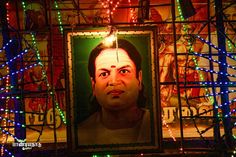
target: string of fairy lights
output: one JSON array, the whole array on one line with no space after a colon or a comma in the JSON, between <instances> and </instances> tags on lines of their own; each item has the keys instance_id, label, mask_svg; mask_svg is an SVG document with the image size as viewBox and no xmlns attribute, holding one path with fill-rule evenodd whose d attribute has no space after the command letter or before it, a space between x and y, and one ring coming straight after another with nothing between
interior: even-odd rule
<instances>
[{"instance_id":1,"label":"string of fairy lights","mask_svg":"<svg viewBox=\"0 0 236 157\"><path fill-rule=\"evenodd\" d=\"M1 155L5 154L4 153L4 145L6 144L7 135L5 134L3 134L2 137L2 143L1 144L3 147L1 147ZM5 111L4 113L4 117L0 116L0 120L3 121L3 127L6 127L7 125L7 121L6 120L8 116L8 112ZM8 109L8 103L10 98L7 98L5 103L5 105L6 103L5 108ZM10 85L9 84L9 77L7 77L6 82L6 86ZM6 69L8 74L9 71L9 68ZM6 92L9 92L9 89L6 89Z\"/></svg>"},{"instance_id":2,"label":"string of fairy lights","mask_svg":"<svg viewBox=\"0 0 236 157\"><path fill-rule=\"evenodd\" d=\"M62 19L61 12L60 12L58 4L56 0L54 2L54 6L57 10L57 20L59 25L59 29L61 33L62 35L63 33L64 28L63 30Z\"/></svg>"},{"instance_id":3,"label":"string of fairy lights","mask_svg":"<svg viewBox=\"0 0 236 157\"><path fill-rule=\"evenodd\" d=\"M235 61L236 61L236 57L220 49L215 45L204 39L199 36L195 36L198 38L203 42L206 43L215 49L222 52L224 54L228 57ZM232 77L236 78L236 75L231 74L227 73L220 72L212 70L210 70L202 68L196 67L197 70L202 70L210 73L214 73L220 75ZM227 68L231 68L235 70L236 68L236 67L233 66L226 63L223 63L219 61L213 59L209 57L208 60L218 63L220 65L226 66ZM216 106L215 105L215 109L222 108L223 105L231 105L234 101L235 103L235 99L231 100L229 100L229 102ZM235 85L235 82L217 82L214 84L225 85ZM226 93L226 94L235 92L235 90L227 90L229 91L219 92L221 93L216 93L216 95L221 95ZM231 114L235 113L235 109L231 109L233 110L229 112L230 113L224 115L223 118L229 117ZM206 58L202 54L196 53L193 54ZM234 135L233 135L234 137L236 136Z\"/></svg>"},{"instance_id":4,"label":"string of fairy lights","mask_svg":"<svg viewBox=\"0 0 236 157\"><path fill-rule=\"evenodd\" d=\"M0 130L3 134L2 133L1 146L1 155L2 157L5 153L13 157L12 153L8 151L5 147L5 144L7 143L8 133L10 132L4 129L5 127L6 129L10 122L11 123L15 124L16 123L12 120L8 119L8 107L9 101L10 99L14 99L14 97L10 96L1 96L1 99L4 100L5 100L5 107L3 111L1 110L4 114L3 116L0 116L0 120L3 124L1 125ZM8 75L6 78L5 88L0 88L7 93L9 93L11 88L10 83L10 79ZM7 12L6 19L7 17L7 22L9 25L9 3L6 3L5 5L7 9L6 8ZM10 40L10 41L5 44L7 45L5 45L0 49L0 53L4 51L7 47L8 46L12 43L12 40ZM9 67L6 68L6 73L9 73ZM4 63L3 66L0 67L3 68L5 66Z\"/></svg>"},{"instance_id":5,"label":"string of fairy lights","mask_svg":"<svg viewBox=\"0 0 236 157\"><path fill-rule=\"evenodd\" d=\"M233 52L233 46L235 49L236 45L236 44L232 44L230 40L227 40L227 44L230 52ZM236 58L236 56L233 57Z\"/></svg>"},{"instance_id":6,"label":"string of fairy lights","mask_svg":"<svg viewBox=\"0 0 236 157\"><path fill-rule=\"evenodd\" d=\"M108 22L111 22L111 19L118 6L119 6L122 1L123 0L118 0L114 5L113 0L109 0L101 1L103 0L98 0L98 1L102 6L104 9L107 9L106 13L108 18Z\"/></svg>"},{"instance_id":7,"label":"string of fairy lights","mask_svg":"<svg viewBox=\"0 0 236 157\"><path fill-rule=\"evenodd\" d=\"M220 71L216 71L209 69L211 70L204 68L200 68L199 66L196 58L193 58L195 65L195 69L197 70L220 75L227 76L235 78L236 76L236 75L222 72ZM217 64L225 66L228 68L236 69L236 67L233 66L228 64L229 63L223 63L210 57L206 57L205 55L193 51L192 46L189 52L189 53L197 56L200 57L207 59L212 62L219 63ZM236 60L236 56L233 55L221 50L215 45L209 41L206 40L198 35L195 35L195 37L199 39L204 43L205 43L223 54L235 61ZM218 82L220 81L214 82L204 81L204 79L199 72L200 78L202 82L199 82L200 85L224 85L235 85L235 82ZM213 96L226 94L233 93L236 91L234 90L230 90L222 92L216 93L211 93L207 92L207 88L205 88L205 89L208 94L205 95L205 97L210 97L210 100L213 105L214 100L213 97ZM222 108L222 107L227 105L228 106L232 104L232 103L236 101L235 97L234 99L230 100L226 103L218 105L216 103L215 107L214 105L215 109ZM236 112L236 109L232 109L227 115L226 113L223 117L221 114L218 114L218 117L221 118L225 118L229 117ZM184 21L184 17L183 17L181 8L179 2L179 0L177 0L179 14L180 14L181 21ZM233 52L233 45L228 39L227 42L230 52ZM183 25L186 35L187 33L186 24ZM235 135L232 135L236 140ZM234 123L234 126L236 126L236 123ZM187 44L191 44L190 42Z\"/></svg>"},{"instance_id":8,"label":"string of fairy lights","mask_svg":"<svg viewBox=\"0 0 236 157\"><path fill-rule=\"evenodd\" d=\"M200 71L213 73L222 75L227 76L235 77L236 75L231 75L226 73L220 72L215 71L204 68L200 68L198 64L197 60L194 56L193 60L195 65L195 69ZM194 52L191 45L191 47L189 51L189 54L193 54L197 56L202 57L209 60L210 61L215 62L219 64L224 64L222 65L229 67L227 68L231 68L235 69L236 68L232 66L227 64L228 63L222 63L210 57L206 57L203 55L199 53ZM232 82L200 82L200 84L205 85L210 85L214 84L215 85L219 84L220 85L225 84L223 85L236 84ZM216 93L206 94L205 97L209 97L210 99L211 104L213 104L214 102L213 96L220 95L227 93L228 95L229 91L225 91L225 92ZM222 52L222 50L218 49L214 44L202 38L198 35L196 35L196 38L200 39L203 42L209 45L217 50ZM182 11L180 5L179 0L177 0L179 14L180 14L181 21L184 21L184 16L183 18ZM218 113L218 117L225 118L229 117L232 114L236 112L236 110L234 109L231 111L223 117ZM227 53L228 52L223 52L227 57L231 57L230 58L235 60L235 58L234 56ZM202 138L202 133L207 131L208 129L208 128L203 131L199 131L199 128L197 128L197 131ZM217 103L214 104L215 109L222 108L223 105L217 105ZM201 73L198 73L201 81L204 81L204 79ZM231 42L227 41L228 45L231 49L231 53L232 51L232 47ZM187 33L187 31L186 24L183 25L185 33L186 35ZM229 105L236 100L232 100L227 103L223 104L225 105ZM209 93L207 86L205 89L206 93ZM236 136L235 135L231 135L235 138L233 139L236 139ZM191 44L190 41L188 44ZM233 125L236 126L236 123Z\"/></svg>"},{"instance_id":9,"label":"string of fairy lights","mask_svg":"<svg viewBox=\"0 0 236 157\"><path fill-rule=\"evenodd\" d=\"M47 78L46 71L42 62L40 57L40 53L37 47L35 36L33 33L31 33L32 43L34 49L36 53L37 62L26 66L15 71L10 73L9 69L11 64L12 63L17 61L17 59L21 58L26 54L28 53L29 48L27 48L22 51L16 56L7 61L3 64L0 65L0 68L5 68L7 73L5 76L1 76L0 79L1 81L5 80L5 89L3 86L1 89L0 95L1 100L5 100L5 108L0 108L0 112L4 112L3 116L0 116L0 120L2 123L0 130L3 134L2 133L1 148L1 156L7 155L13 157L15 156L5 148L5 145L7 141L8 136L10 136L15 140L19 142L24 141L25 141L25 139L23 140L16 137L12 131L14 132L12 127L9 130L8 126L11 125L23 128L27 127L23 124L16 122L10 118L9 119L9 115L10 113L19 114L24 114L24 111L16 111L8 108L8 104L11 99L20 99L20 96L11 96L11 91L10 91L13 87L10 82L10 77L18 74L37 66L41 66L42 70L42 74L46 81L46 85L49 93L50 90L50 86ZM64 114L60 108L58 103L56 102L55 101L56 107L56 108L59 112L63 122L66 124L66 120L64 116ZM12 38L1 48L0 49L0 53L5 52L5 51L9 45L10 47L13 42ZM7 21L9 25L9 3L6 3L7 15ZM24 13L26 10L26 4L23 0L22 2L22 6ZM60 27L60 31L63 32L63 28L62 28L60 20L59 21ZM61 19L60 12L58 14L58 18ZM57 4L55 0L55 7L57 7ZM55 92L50 92L52 96ZM4 129L8 127L8 130Z\"/></svg>"},{"instance_id":10,"label":"string of fairy lights","mask_svg":"<svg viewBox=\"0 0 236 157\"><path fill-rule=\"evenodd\" d=\"M34 33L31 33L32 42L34 49L36 52L36 58L37 56L38 63L41 67L42 71L42 75L46 82L47 89L51 96L55 95L54 89L51 89L51 87L49 83L47 78L47 74L45 68L45 67L42 62L40 57L40 53L37 45L36 36ZM66 119L64 114L59 105L59 104L55 99L54 101L56 109L60 112L59 113L61 118L64 124L66 124ZM57 11L59 26L60 32L63 33L63 29L61 17L61 14L59 10L57 10ZM23 0L22 3L22 7L24 11L25 13L26 11L26 4ZM58 6L57 1L54 1L54 5L56 9L58 9Z\"/></svg>"},{"instance_id":11,"label":"string of fairy lights","mask_svg":"<svg viewBox=\"0 0 236 157\"><path fill-rule=\"evenodd\" d=\"M10 100L15 99L20 99L20 96L11 96L11 89L14 88L11 84L10 79L10 77L19 73L21 73L33 67L34 65L27 66L18 70L14 72L10 73L10 69L9 65L14 62L16 61L16 59L21 57L27 53L27 49L25 49L25 50L15 57L14 57L8 61L1 65L1 68L5 68L6 70L6 75L1 77L0 78L1 82L3 80L5 80L5 87L1 87L1 97L0 95L1 100L5 100L5 108L0 108L0 112L2 112L5 114L2 116L0 116L0 121L4 123L0 126L0 130L3 134L2 133L1 152L1 156L3 156L6 154L7 154L13 157L14 155L5 148L5 145L7 141L8 136L10 136L17 141L21 141L21 139L20 139L13 134L14 131L13 128L9 128L8 126L15 126L24 128L26 127L25 124L22 124L18 122L16 122L9 117L10 113L19 114L24 114L24 112L22 111L16 111L11 109L10 110L8 106L10 102ZM4 53L2 52L12 45L10 44L13 43L13 40L10 40L2 47L0 52ZM5 129L8 128L8 130Z\"/></svg>"},{"instance_id":12,"label":"string of fairy lights","mask_svg":"<svg viewBox=\"0 0 236 157\"><path fill-rule=\"evenodd\" d=\"M98 1L102 6L105 9L107 9L106 13L107 19L108 17L108 22L111 22L113 16L115 12L119 6L122 2L124 0L119 0L114 3L114 1L112 0L98 0ZM128 0L128 4L130 8L129 7L129 12L130 22L133 23L137 22L137 19L135 15L134 8L130 7L132 6L132 1L130 0Z\"/></svg>"},{"instance_id":13,"label":"string of fairy lights","mask_svg":"<svg viewBox=\"0 0 236 157\"><path fill-rule=\"evenodd\" d=\"M130 10L130 19L131 23L133 23L137 22L137 18L135 18L135 16L134 9L130 6L132 6L131 0L128 0L129 5L130 7L129 12Z\"/></svg>"},{"instance_id":14,"label":"string of fairy lights","mask_svg":"<svg viewBox=\"0 0 236 157\"><path fill-rule=\"evenodd\" d=\"M6 154L11 157L15 157L12 153L7 150L3 145L0 145L1 149L1 154Z\"/></svg>"},{"instance_id":15,"label":"string of fairy lights","mask_svg":"<svg viewBox=\"0 0 236 157\"><path fill-rule=\"evenodd\" d=\"M178 12L179 12L180 18L181 21L185 21L185 19L183 15L179 0L176 0L177 4ZM190 46L189 53L189 54L194 53L193 44L189 39L188 41L188 45ZM198 66L199 67L197 58L195 57L191 58L193 59L194 64L197 70ZM198 73L200 80L200 81L204 81L205 79L202 73L200 72L198 72ZM188 35L187 26L187 24L183 24L184 32L184 34ZM214 102L214 101L213 97L209 97L211 104L215 103ZM206 93L209 93L209 91L207 87L205 88L204 88Z\"/></svg>"}]
</instances>

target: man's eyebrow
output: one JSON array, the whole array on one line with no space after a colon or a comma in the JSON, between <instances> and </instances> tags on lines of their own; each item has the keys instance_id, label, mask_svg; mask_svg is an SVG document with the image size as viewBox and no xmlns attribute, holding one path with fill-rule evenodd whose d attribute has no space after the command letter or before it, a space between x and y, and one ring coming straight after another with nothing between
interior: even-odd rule
<instances>
[{"instance_id":1,"label":"man's eyebrow","mask_svg":"<svg viewBox=\"0 0 236 157\"><path fill-rule=\"evenodd\" d=\"M123 66L118 68L118 70L126 68L131 68L131 66L129 65L125 65ZM105 68L100 68L96 70L103 71L111 71L109 69Z\"/></svg>"},{"instance_id":2,"label":"man's eyebrow","mask_svg":"<svg viewBox=\"0 0 236 157\"><path fill-rule=\"evenodd\" d=\"M108 69L104 68L101 68L97 70L101 71L110 71Z\"/></svg>"},{"instance_id":3,"label":"man's eyebrow","mask_svg":"<svg viewBox=\"0 0 236 157\"><path fill-rule=\"evenodd\" d=\"M124 66L123 66L119 68L118 69L118 70L126 68L131 68L131 66L130 65L126 65Z\"/></svg>"}]
</instances>

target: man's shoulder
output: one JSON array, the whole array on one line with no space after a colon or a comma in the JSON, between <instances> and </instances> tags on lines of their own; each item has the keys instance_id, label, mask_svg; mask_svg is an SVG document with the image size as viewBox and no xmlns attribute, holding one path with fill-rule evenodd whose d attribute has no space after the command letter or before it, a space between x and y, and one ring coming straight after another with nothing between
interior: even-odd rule
<instances>
[{"instance_id":1,"label":"man's shoulder","mask_svg":"<svg viewBox=\"0 0 236 157\"><path fill-rule=\"evenodd\" d=\"M82 128L87 129L88 129L92 127L99 122L99 112L96 112L94 113L86 119L78 124L78 129L84 129Z\"/></svg>"},{"instance_id":2,"label":"man's shoulder","mask_svg":"<svg viewBox=\"0 0 236 157\"><path fill-rule=\"evenodd\" d=\"M141 109L144 111L143 118L143 123L147 123L146 124L148 123L149 125L150 121L150 110L148 109Z\"/></svg>"},{"instance_id":3,"label":"man's shoulder","mask_svg":"<svg viewBox=\"0 0 236 157\"><path fill-rule=\"evenodd\" d=\"M150 116L150 110L145 108L142 108L144 115L145 116Z\"/></svg>"}]
</instances>

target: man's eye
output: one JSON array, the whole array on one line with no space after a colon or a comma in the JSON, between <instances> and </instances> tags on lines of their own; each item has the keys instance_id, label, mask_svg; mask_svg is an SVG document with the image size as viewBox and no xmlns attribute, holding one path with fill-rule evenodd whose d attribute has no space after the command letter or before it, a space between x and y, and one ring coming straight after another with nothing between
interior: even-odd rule
<instances>
[{"instance_id":1,"label":"man's eye","mask_svg":"<svg viewBox=\"0 0 236 157\"><path fill-rule=\"evenodd\" d=\"M105 77L109 75L109 73L107 72L103 72L101 73L100 73L99 77Z\"/></svg>"},{"instance_id":2,"label":"man's eye","mask_svg":"<svg viewBox=\"0 0 236 157\"><path fill-rule=\"evenodd\" d=\"M129 70L125 69L121 69L123 70L120 70L121 75L122 74L129 73Z\"/></svg>"}]
</instances>

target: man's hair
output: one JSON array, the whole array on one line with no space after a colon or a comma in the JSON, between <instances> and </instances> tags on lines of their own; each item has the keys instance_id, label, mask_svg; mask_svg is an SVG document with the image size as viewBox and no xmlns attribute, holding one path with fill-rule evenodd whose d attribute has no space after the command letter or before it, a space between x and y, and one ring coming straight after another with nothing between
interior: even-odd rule
<instances>
[{"instance_id":1,"label":"man's hair","mask_svg":"<svg viewBox=\"0 0 236 157\"><path fill-rule=\"evenodd\" d=\"M133 45L128 41L124 39L118 39L118 43L117 48L121 48L125 50L130 58L134 63L136 67L136 77L138 77L139 72L141 69L142 60L140 55L138 51L137 50L134 45ZM95 82L95 60L99 54L100 54L102 50L110 48L116 48L116 42L113 42L111 46L107 46L101 42L101 43L92 50L89 57L88 68L89 74L94 80Z\"/></svg>"},{"instance_id":2,"label":"man's hair","mask_svg":"<svg viewBox=\"0 0 236 157\"><path fill-rule=\"evenodd\" d=\"M118 39L118 45L116 45L116 42L112 42L114 43L110 46L107 46L102 43L104 42L102 42L91 51L89 58L88 65L88 69L90 77L95 81L95 61L97 57L101 52L102 50L110 48L121 48L125 50L130 58L134 63L136 67L136 76L138 79L139 75L139 71L141 70L142 60L141 56L137 50L135 46L128 41L124 39ZM139 92L139 94L137 102L138 107L145 107L146 99L146 98L144 95L144 87L142 82L142 88ZM99 107L100 109L100 106L97 101L96 96L95 98L92 94L91 96L90 101L93 109L96 105L96 111Z\"/></svg>"}]
</instances>

